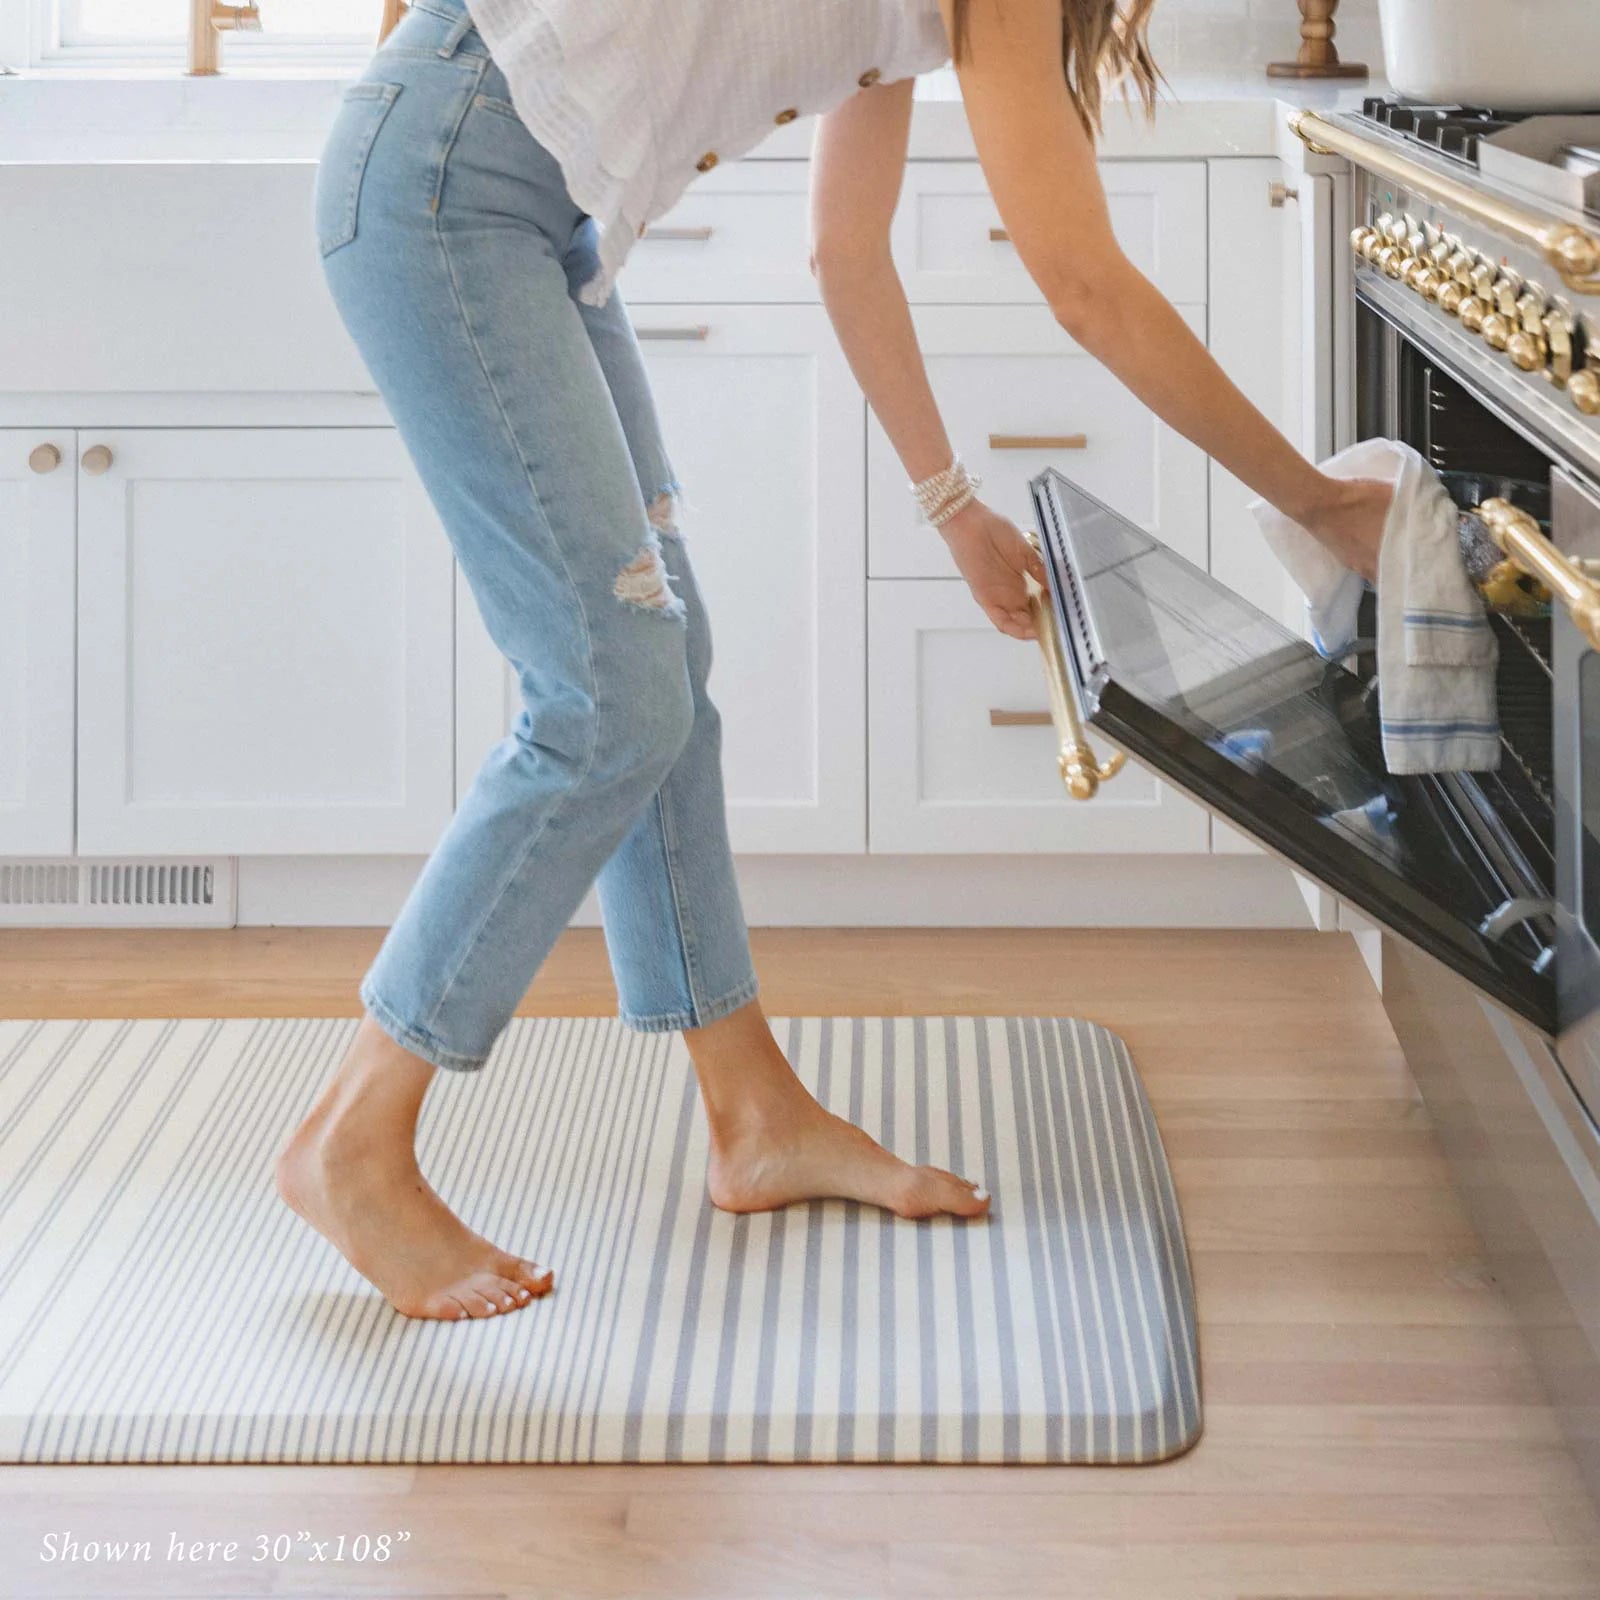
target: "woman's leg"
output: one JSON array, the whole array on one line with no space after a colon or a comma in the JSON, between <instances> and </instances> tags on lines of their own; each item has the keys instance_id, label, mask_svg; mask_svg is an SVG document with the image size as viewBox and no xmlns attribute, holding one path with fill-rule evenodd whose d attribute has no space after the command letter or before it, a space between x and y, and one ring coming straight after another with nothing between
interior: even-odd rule
<instances>
[{"instance_id":1,"label":"woman's leg","mask_svg":"<svg viewBox=\"0 0 1600 1600\"><path fill-rule=\"evenodd\" d=\"M328 284L438 512L494 642L517 668L524 704L514 730L491 749L360 984L368 1014L345 1061L279 1163L280 1191L405 1313L421 1316L483 1315L549 1288L549 1275L466 1229L422 1179L414 1157L415 1120L433 1071L480 1068L558 933L673 767L691 732L694 710L686 657L686 617L655 557L659 546L639 497L626 438L560 260L580 220L553 163L481 88L490 60L459 6L423 0L388 37L331 130L317 182L317 228Z\"/></svg>"},{"instance_id":2,"label":"woman's leg","mask_svg":"<svg viewBox=\"0 0 1600 1600\"><path fill-rule=\"evenodd\" d=\"M756 1001L756 984L727 835L720 755L720 718L707 689L712 653L708 618L692 569L676 496L679 485L667 456L639 348L619 292L602 307L580 308L628 440L641 495L659 536L673 589L686 606L688 669L694 705L693 729L673 768L596 881L623 1020L642 1030L682 1030L696 1068L711 1133L710 1196L719 1207L741 1212L768 1209L801 1199L834 1196L860 1200L915 1217L947 1211L975 1217L987 1210L988 1194L943 1169L912 1166L887 1152L862 1131L822 1110L793 1072ZM568 279L577 285L590 274L594 238L592 224L580 229L567 256Z\"/></svg>"}]
</instances>

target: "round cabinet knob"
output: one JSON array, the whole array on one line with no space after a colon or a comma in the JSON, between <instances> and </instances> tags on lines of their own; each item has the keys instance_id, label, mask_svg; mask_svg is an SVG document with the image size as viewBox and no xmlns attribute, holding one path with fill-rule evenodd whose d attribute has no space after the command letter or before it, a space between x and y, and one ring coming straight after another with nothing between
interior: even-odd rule
<instances>
[{"instance_id":1,"label":"round cabinet knob","mask_svg":"<svg viewBox=\"0 0 1600 1600\"><path fill-rule=\"evenodd\" d=\"M1574 374L1568 383L1568 392L1579 411L1587 415L1600 415L1600 372L1592 368L1587 368Z\"/></svg>"},{"instance_id":2,"label":"round cabinet knob","mask_svg":"<svg viewBox=\"0 0 1600 1600\"><path fill-rule=\"evenodd\" d=\"M42 443L32 449L28 458L28 466L36 473L43 474L55 470L60 464L62 457L60 449L52 443Z\"/></svg>"},{"instance_id":3,"label":"round cabinet knob","mask_svg":"<svg viewBox=\"0 0 1600 1600\"><path fill-rule=\"evenodd\" d=\"M113 460L113 453L107 445L98 444L90 447L83 452L80 462L83 471L92 475L100 475L108 470Z\"/></svg>"}]
</instances>

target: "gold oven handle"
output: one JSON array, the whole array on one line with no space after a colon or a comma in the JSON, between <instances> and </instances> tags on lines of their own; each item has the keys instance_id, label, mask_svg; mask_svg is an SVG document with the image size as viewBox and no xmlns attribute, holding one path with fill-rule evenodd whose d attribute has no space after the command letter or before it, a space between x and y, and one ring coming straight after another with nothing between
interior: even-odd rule
<instances>
[{"instance_id":1,"label":"gold oven handle","mask_svg":"<svg viewBox=\"0 0 1600 1600\"><path fill-rule=\"evenodd\" d=\"M1544 536L1535 518L1503 499L1494 497L1475 509L1499 547L1518 568L1550 590L1566 607L1573 620L1592 648L1600 650L1600 587L1588 573L1569 560Z\"/></svg>"},{"instance_id":2,"label":"gold oven handle","mask_svg":"<svg viewBox=\"0 0 1600 1600\"><path fill-rule=\"evenodd\" d=\"M1343 155L1368 170L1414 190L1516 240L1541 253L1570 289L1581 294L1600 294L1600 239L1571 223L1552 223L1491 195L1483 194L1448 176L1434 172L1376 142L1338 126L1307 110L1291 115L1288 126L1314 153Z\"/></svg>"},{"instance_id":3,"label":"gold oven handle","mask_svg":"<svg viewBox=\"0 0 1600 1600\"><path fill-rule=\"evenodd\" d=\"M1101 783L1115 776L1125 764L1126 756L1115 751L1105 763L1100 763L1087 742L1068 681L1064 650L1048 594L1030 577L1026 578L1029 602L1044 663L1052 717L1059 739L1058 768L1063 784L1074 799L1089 800L1097 794ZM1030 532L1028 538L1036 551L1040 550L1038 536Z\"/></svg>"}]
</instances>

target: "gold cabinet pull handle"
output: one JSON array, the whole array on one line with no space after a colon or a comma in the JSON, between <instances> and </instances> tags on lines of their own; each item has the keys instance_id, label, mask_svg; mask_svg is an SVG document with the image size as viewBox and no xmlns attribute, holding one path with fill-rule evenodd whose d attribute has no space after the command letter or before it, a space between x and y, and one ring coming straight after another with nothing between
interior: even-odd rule
<instances>
[{"instance_id":1,"label":"gold cabinet pull handle","mask_svg":"<svg viewBox=\"0 0 1600 1600\"><path fill-rule=\"evenodd\" d=\"M1493 498L1482 503L1476 510L1498 546L1517 567L1543 585L1559 598L1592 648L1600 650L1600 585L1564 555L1545 537L1534 518L1502 498Z\"/></svg>"},{"instance_id":2,"label":"gold cabinet pull handle","mask_svg":"<svg viewBox=\"0 0 1600 1600\"><path fill-rule=\"evenodd\" d=\"M988 229L988 235L990 242L998 243L1009 242L1010 238L1009 232L1005 227L993 226Z\"/></svg>"},{"instance_id":3,"label":"gold cabinet pull handle","mask_svg":"<svg viewBox=\"0 0 1600 1600\"><path fill-rule=\"evenodd\" d=\"M989 448L993 450L1083 450L1088 448L1089 440L1087 434L1003 434L991 433L988 438Z\"/></svg>"},{"instance_id":4,"label":"gold cabinet pull handle","mask_svg":"<svg viewBox=\"0 0 1600 1600\"><path fill-rule=\"evenodd\" d=\"M708 325L673 327L640 327L635 330L637 339L656 341L703 341L707 339L710 330Z\"/></svg>"},{"instance_id":5,"label":"gold cabinet pull handle","mask_svg":"<svg viewBox=\"0 0 1600 1600\"><path fill-rule=\"evenodd\" d=\"M1058 768L1063 783L1073 799L1090 800L1097 794L1101 783L1108 780L1123 768L1126 758L1121 752L1114 752L1105 763L1099 762L1085 736L1068 681L1064 650L1047 593L1029 576L1025 580L1044 666L1052 716L1059 739ZM1042 552L1036 532L1027 534L1035 550Z\"/></svg>"},{"instance_id":6,"label":"gold cabinet pull handle","mask_svg":"<svg viewBox=\"0 0 1600 1600\"><path fill-rule=\"evenodd\" d=\"M1049 710L1030 711L1015 711L991 707L988 714L990 727L1049 726L1053 720Z\"/></svg>"},{"instance_id":7,"label":"gold cabinet pull handle","mask_svg":"<svg viewBox=\"0 0 1600 1600\"><path fill-rule=\"evenodd\" d=\"M646 228L642 236L645 240L675 242L707 242L713 237L713 227L709 225L687 226L673 226L651 225Z\"/></svg>"}]
</instances>

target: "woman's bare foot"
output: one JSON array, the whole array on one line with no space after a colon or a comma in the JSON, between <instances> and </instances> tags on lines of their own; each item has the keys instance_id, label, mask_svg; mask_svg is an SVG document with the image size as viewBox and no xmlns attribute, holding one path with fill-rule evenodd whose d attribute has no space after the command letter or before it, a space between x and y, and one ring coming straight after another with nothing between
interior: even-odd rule
<instances>
[{"instance_id":1,"label":"woman's bare foot","mask_svg":"<svg viewBox=\"0 0 1600 1600\"><path fill-rule=\"evenodd\" d=\"M711 1201L721 1209L736 1212L764 1211L812 1198L846 1198L880 1206L908 1219L944 1214L980 1218L989 1210L989 1194L945 1169L912 1165L891 1154L859 1128L823 1110L798 1084L801 1099L784 1114L752 1118L734 1130L713 1131L708 1183Z\"/></svg>"},{"instance_id":2,"label":"woman's bare foot","mask_svg":"<svg viewBox=\"0 0 1600 1600\"><path fill-rule=\"evenodd\" d=\"M844 1198L879 1206L909 1219L944 1214L975 1218L987 1215L991 1199L985 1190L942 1168L909 1164L886 1150L862 1130L823 1109L798 1080L778 1046L756 1001L723 1020L686 1034L707 1109L711 1139L708 1188L713 1205L732 1212L766 1211L805 1199Z\"/></svg>"},{"instance_id":3,"label":"woman's bare foot","mask_svg":"<svg viewBox=\"0 0 1600 1600\"><path fill-rule=\"evenodd\" d=\"M278 1158L274 1176L279 1196L325 1237L405 1316L452 1320L487 1316L520 1307L549 1292L554 1283L551 1271L499 1249L460 1221L425 1180L415 1160L415 1119L435 1068L394 1041L369 1015L327 1089Z\"/></svg>"}]
</instances>

